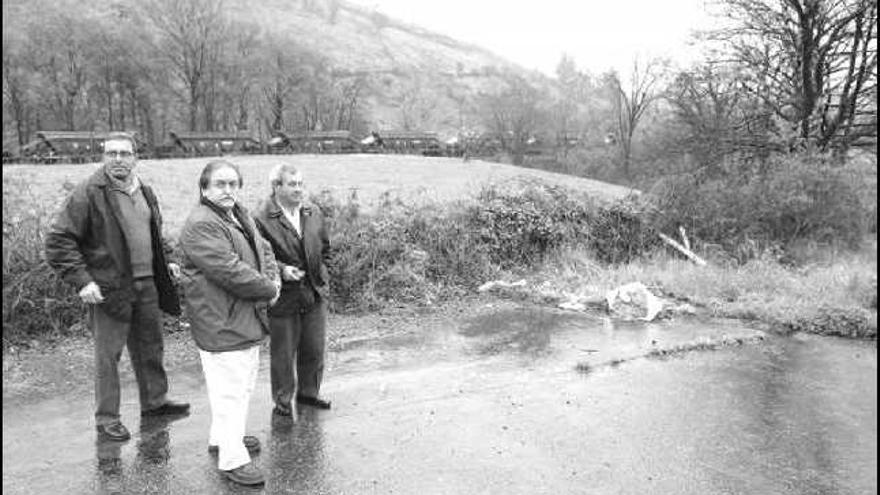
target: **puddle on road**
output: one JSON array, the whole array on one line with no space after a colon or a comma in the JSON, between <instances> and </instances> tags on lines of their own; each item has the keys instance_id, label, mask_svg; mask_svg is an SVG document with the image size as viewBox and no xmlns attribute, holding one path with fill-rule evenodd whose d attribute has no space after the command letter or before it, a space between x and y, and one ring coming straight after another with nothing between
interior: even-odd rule
<instances>
[{"instance_id":1,"label":"puddle on road","mask_svg":"<svg viewBox=\"0 0 880 495\"><path fill-rule=\"evenodd\" d=\"M420 329L420 333L347 341L338 346L336 356L330 356L338 365L367 367L371 369L387 369L446 359L459 360L463 357L470 359L475 357L496 356L506 353L511 353L524 357L546 356L554 351L553 337L561 331L571 328L574 323L581 328L602 325L581 314L563 312L550 308L530 306L512 309L496 310L466 320L457 326L452 322L446 325L434 325Z\"/></svg>"},{"instance_id":2,"label":"puddle on road","mask_svg":"<svg viewBox=\"0 0 880 495\"><path fill-rule=\"evenodd\" d=\"M408 347L418 347L430 341L430 335L408 334L376 338L370 338L352 339L339 343L335 350L339 352L345 352L363 348L378 347L389 349Z\"/></svg>"},{"instance_id":3,"label":"puddle on road","mask_svg":"<svg viewBox=\"0 0 880 495\"><path fill-rule=\"evenodd\" d=\"M549 352L553 334L564 328L572 321L584 321L584 316L572 313L564 313L544 308L534 307L527 307L500 311L472 318L458 330L460 335L478 339L476 346L479 355L494 355L506 352L515 352L528 355L540 355Z\"/></svg>"}]
</instances>

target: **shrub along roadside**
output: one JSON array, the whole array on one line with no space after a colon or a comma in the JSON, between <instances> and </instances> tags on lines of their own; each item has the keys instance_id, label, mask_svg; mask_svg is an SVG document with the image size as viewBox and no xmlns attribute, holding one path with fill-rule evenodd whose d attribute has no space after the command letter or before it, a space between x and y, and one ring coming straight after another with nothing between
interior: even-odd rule
<instances>
[{"instance_id":1,"label":"shrub along roadside","mask_svg":"<svg viewBox=\"0 0 880 495\"><path fill-rule=\"evenodd\" d=\"M564 248L576 246L588 249L597 260L607 263L631 260L657 247L658 242L642 211L646 206L636 196L611 204L596 204L590 198L533 180L516 180L484 188L473 200L416 206L387 198L373 215L360 215L350 204L341 204L327 196L312 198L331 220L335 261L331 267L332 290L337 308L345 310L375 309L394 302L432 303L473 289L503 272L525 273L543 261L546 256Z\"/></svg>"},{"instance_id":2,"label":"shrub along roadside","mask_svg":"<svg viewBox=\"0 0 880 495\"><path fill-rule=\"evenodd\" d=\"M370 311L397 304L428 305L466 293L503 272L524 273L550 253L569 245L582 246L593 251L600 260L611 262L633 259L657 244L643 220L635 197L610 205L595 205L590 199L534 180L516 180L484 188L476 197L466 201L414 205L388 195L367 215L354 197L343 201L325 193L311 197L329 219L334 250L331 276L333 311ZM4 343L22 343L36 337L63 337L83 319L83 309L72 289L61 283L43 259L43 234L55 208L35 208L33 198L12 194L4 196L4 271Z\"/></svg>"},{"instance_id":3,"label":"shrub along roadside","mask_svg":"<svg viewBox=\"0 0 880 495\"><path fill-rule=\"evenodd\" d=\"M806 241L857 249L865 233L876 228L876 198L876 175L872 185L869 180L861 184L854 178L856 167L840 167L831 157L820 155L778 155L770 158L763 170L751 170L748 163L733 161L726 175L711 177L692 174L664 178L652 190L658 201L654 222L660 229L671 232L681 225L702 242L721 246L723 251L740 263L756 258L768 251L775 251L781 255L790 254L796 246ZM863 190L872 188L873 194L864 195Z\"/></svg>"},{"instance_id":4,"label":"shrub along roadside","mask_svg":"<svg viewBox=\"0 0 880 495\"><path fill-rule=\"evenodd\" d=\"M26 342L35 337L61 337L82 327L77 325L85 316L85 310L79 302L77 297L48 265L43 258L44 236L56 205L41 203L31 191L26 181L15 181L8 183L4 177L3 210L3 332L4 350L9 342ZM62 199L68 191L60 190L59 194Z\"/></svg>"},{"instance_id":5,"label":"shrub along roadside","mask_svg":"<svg viewBox=\"0 0 880 495\"><path fill-rule=\"evenodd\" d=\"M745 264L701 269L654 254L663 250L650 219L658 218L656 207L637 195L612 204L598 204L585 196L529 179L487 186L474 198L460 202L416 205L388 196L367 215L354 198L342 201L325 194L311 198L330 219L334 259L331 266L333 311L370 311L397 304L431 305L470 292L486 281L507 276L555 276L576 291L588 286L601 291L632 280L654 283L714 309L719 316L755 317L787 328L823 332L841 322L840 335L876 336L876 276L873 283L873 309L870 309L869 280L833 275L804 278L804 274L821 272L820 268L785 269L775 258L760 256ZM26 343L35 338L58 338L80 328L84 312L71 287L61 284L42 258L44 231L54 208L37 208L37 201L4 183L4 232L4 345ZM843 265L851 273L865 273L866 260L851 260ZM828 298L828 294L849 292L859 293L858 298ZM768 280L794 280L788 285L768 285ZM803 285L823 287L820 291L804 292Z\"/></svg>"}]
</instances>

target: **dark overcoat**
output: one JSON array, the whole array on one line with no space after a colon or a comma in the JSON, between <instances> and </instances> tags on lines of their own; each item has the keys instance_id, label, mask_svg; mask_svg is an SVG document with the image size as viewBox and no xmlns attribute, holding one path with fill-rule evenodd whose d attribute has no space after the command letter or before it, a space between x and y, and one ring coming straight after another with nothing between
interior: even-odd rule
<instances>
[{"instance_id":1,"label":"dark overcoat","mask_svg":"<svg viewBox=\"0 0 880 495\"><path fill-rule=\"evenodd\" d=\"M104 299L100 306L109 315L121 321L131 320L134 296L130 252L120 221L120 210L117 198L109 189L110 183L102 167L87 179L75 187L54 219L47 233L45 244L47 261L63 278L79 290L94 280L100 288ZM153 260L153 278L157 288L160 309L174 316L180 314L181 307L177 291L167 265L168 257L173 250L162 235L162 219L156 196L149 186L141 182L140 187L151 212L150 225Z\"/></svg>"},{"instance_id":2,"label":"dark overcoat","mask_svg":"<svg viewBox=\"0 0 880 495\"><path fill-rule=\"evenodd\" d=\"M320 210L314 205L303 205L300 213L301 237L290 223L272 195L262 202L257 209L255 219L260 232L270 242L281 272L283 265L291 265L305 271L305 275L300 281L283 281L280 299L269 311L270 316L286 316L309 311L319 298L329 298L329 272L327 267L331 256L331 250L328 232L324 218Z\"/></svg>"}]
</instances>

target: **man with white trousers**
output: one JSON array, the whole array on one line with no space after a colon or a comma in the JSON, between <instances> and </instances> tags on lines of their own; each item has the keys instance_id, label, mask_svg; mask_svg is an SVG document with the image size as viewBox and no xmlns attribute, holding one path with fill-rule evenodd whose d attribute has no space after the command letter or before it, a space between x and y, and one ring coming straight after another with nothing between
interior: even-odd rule
<instances>
[{"instance_id":1,"label":"man with white trousers","mask_svg":"<svg viewBox=\"0 0 880 495\"><path fill-rule=\"evenodd\" d=\"M199 179L200 202L191 212L181 232L180 246L183 253L182 282L185 293L186 313L190 319L192 334L199 351L208 392L212 415L208 451L218 453L218 467L227 478L242 485L259 485L265 482L262 472L253 464L250 454L259 451L259 440L245 434L248 407L258 372L260 344L268 334L269 326L267 310L278 298L281 283L271 246L263 239L250 216L236 199L242 185L240 170L233 164L222 159L207 163Z\"/></svg>"}]
</instances>

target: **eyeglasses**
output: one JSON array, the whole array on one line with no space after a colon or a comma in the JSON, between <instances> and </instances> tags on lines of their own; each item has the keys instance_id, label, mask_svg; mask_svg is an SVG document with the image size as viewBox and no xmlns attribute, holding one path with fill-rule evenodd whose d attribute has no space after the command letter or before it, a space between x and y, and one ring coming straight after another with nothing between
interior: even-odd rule
<instances>
[{"instance_id":1,"label":"eyeglasses","mask_svg":"<svg viewBox=\"0 0 880 495\"><path fill-rule=\"evenodd\" d=\"M134 154L132 151L122 150L120 151L106 151L103 153L105 157L111 158L115 157L122 158L130 158L134 156Z\"/></svg>"}]
</instances>

